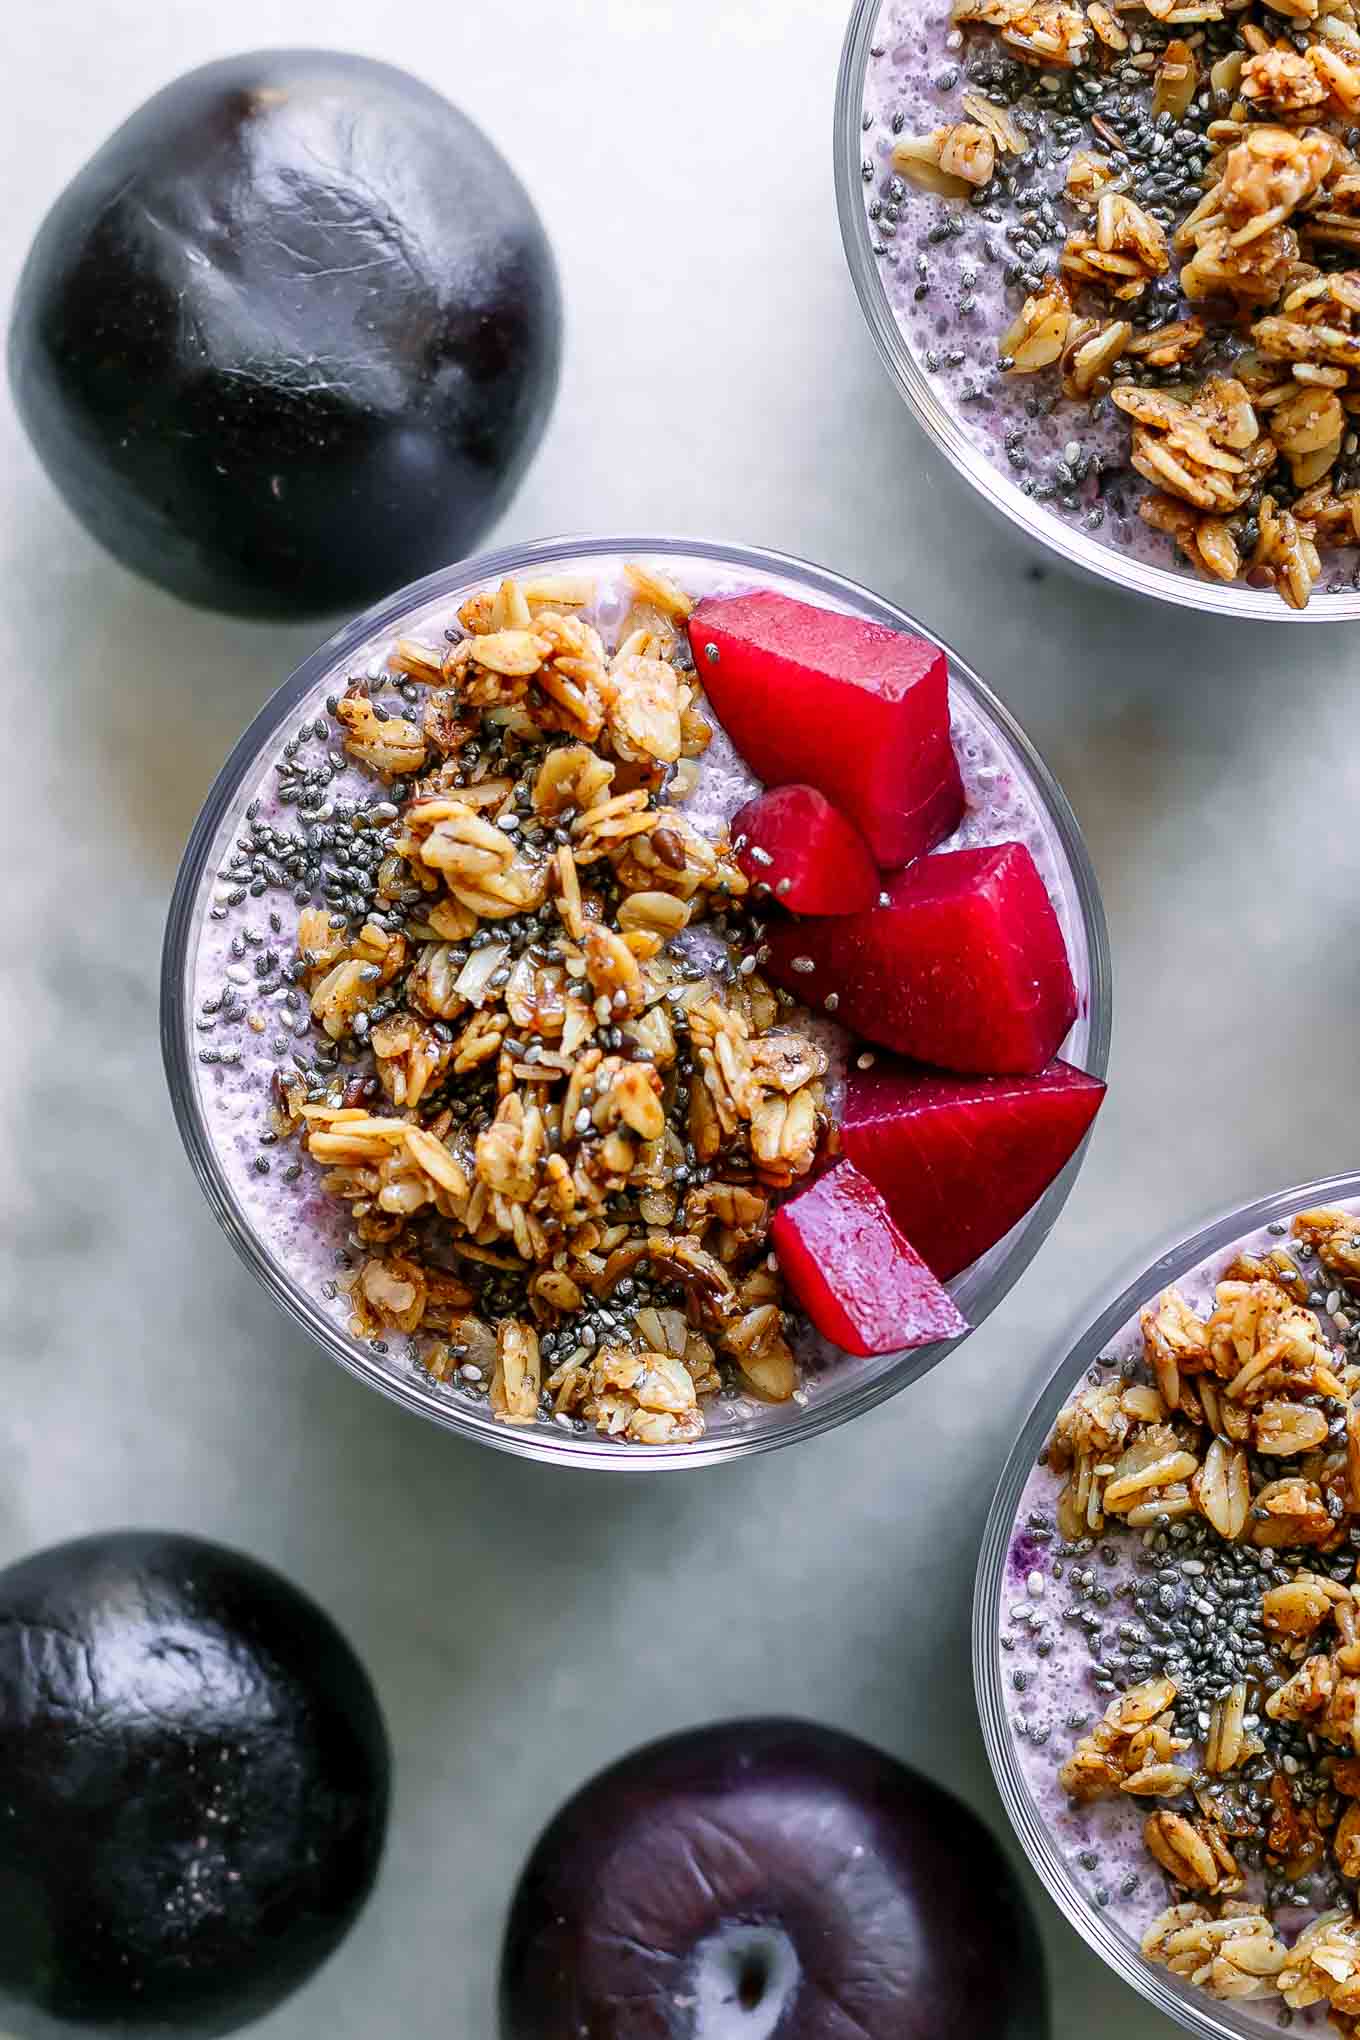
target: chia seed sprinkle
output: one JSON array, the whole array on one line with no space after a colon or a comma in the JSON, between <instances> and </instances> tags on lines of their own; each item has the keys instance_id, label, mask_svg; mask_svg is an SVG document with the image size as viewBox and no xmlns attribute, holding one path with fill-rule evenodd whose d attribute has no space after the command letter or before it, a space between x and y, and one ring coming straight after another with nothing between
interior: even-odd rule
<instances>
[{"instance_id":1,"label":"chia seed sprinkle","mask_svg":"<svg viewBox=\"0 0 1360 2040\"><path fill-rule=\"evenodd\" d=\"M1354 1577L1360 1522L1352 1529L1343 1487L1317 1493L1325 1507L1312 1519L1301 1514L1302 1501L1291 1501L1284 1517L1272 1514L1261 1498L1288 1488L1288 1481L1317 1479L1316 1462L1256 1449L1256 1426L1266 1421L1261 1411L1319 1411L1344 1466L1347 1397L1360 1393L1360 1369L1326 1333L1347 1292L1348 1275L1315 1285L1311 1330L1304 1331L1301 1308L1282 1290L1275 1288L1269 1309L1301 1313L1290 1335L1296 1342L1269 1390L1245 1391L1235 1403L1249 1427L1241 1448L1228 1441L1228 1450L1240 1450L1249 1488L1237 1505L1245 1512L1235 1533L1224 1535L1204 1511L1211 1506L1197 1476L1182 1475L1186 1500L1173 1511L1172 1499L1148 1521L1129 1523L1107 1504L1098 1537L1072 1537L1073 1524L1063 1515L1062 1483L1073 1478L1083 1449L1089 1454L1085 1464L1097 1498L1140 1462L1138 1438L1158 1421L1173 1427L1158 1433L1202 1463L1213 1432L1206 1431L1199 1416L1175 1409L1159 1418L1144 1407L1108 1440L1104 1428L1093 1429L1094 1449L1082 1447L1084 1409L1089 1408L1091 1425L1103 1427L1114 1421L1102 1396L1148 1395L1158 1381L1136 1319L1079 1384L1081 1401L1070 1404L1040 1460L1012 1538L1012 1569L1022 1553L1024 1570L1008 1574L1024 1581L1027 1595L1032 1580L1066 1576L1069 1601L1056 1610L1073 1644L1085 1640L1090 1689L1101 1712L1109 1707L1114 1722L1126 1696L1161 1676L1169 1680L1170 1701L1159 1695L1157 1704L1165 1709L1165 1732L1184 1741L1185 1755L1173 1750L1171 1761L1179 1786L1138 1802L1140 1823L1163 1809L1203 1833L1221 1816L1225 1845L1247 1876L1247 1895L1273 1918L1283 1908L1287 1917L1273 1928L1288 1943L1299 1927L1286 1909L1305 1907L1305 1919L1332 1906L1353 1907L1353 1897L1327 1850L1304 1876L1292 1875L1273 1837L1279 1788L1286 1785L1291 1803L1307 1817L1317 1807L1326 1827L1337 1815L1325 1812L1335 1754L1351 1754L1349 1730L1329 1730L1326 1713L1277 1703L1281 1690L1311 1652L1324 1664L1351 1631L1344 1622L1332 1633L1326 1613L1295 1641L1288 1626L1289 1603L1281 1601L1277 1618L1267 1620L1268 1596L1300 1579L1333 1581L1344 1590ZM1011 1690L1025 1695L1025 1718L1015 1715L1017 1739L1028 1751L1036 1748L1036 1729L1061 1723L1064 1731L1051 1763L1062 1768L1066 1789L1078 1792L1082 1773L1069 1769L1083 1750L1114 1750L1109 1762L1119 1764L1122 1745L1107 1723L1091 1728L1090 1719L1061 1705L1072 1683L1070 1642L1061 1670L1049 1671L1058 1661L1033 1637L1017 1663L1016 1643L1029 1629L1024 1602L1012 1603L1001 1641L1011 1655L1006 1675ZM1137 1900L1138 1913L1121 1914L1121 1923L1139 1939L1163 1906L1176 1898L1203 1898L1203 1892L1163 1886L1157 1864L1152 1882L1117 1864L1118 1843L1111 1839L1111 1856L1093 1846L1077 1852L1078 1866L1092 1874L1118 1866L1119 1877L1101 1885L1113 1906L1116 1886L1121 1908ZM1321 1261L1333 1278L1339 1274L1338 1256L1348 1256L1355 1223L1348 1212L1310 1217L1303 1230L1311 1236L1289 1240L1295 1271L1280 1274L1304 1294L1298 1269L1322 1247ZM1286 1527L1291 1514L1299 1514L1300 1533L1312 1523L1323 1548L1301 1535L1296 1543L1253 1543L1254 1525L1270 1522ZM1249 1346L1244 1343L1219 1359L1218 1391L1225 1401L1235 1367L1246 1385L1251 1364ZM1213 1738L1220 1733L1240 1736L1240 1752L1206 1775L1205 1764L1213 1761ZM1116 1833L1101 1823L1099 1796L1083 1802L1082 1826L1096 1837ZM1212 1283L1233 1258L1229 1250L1202 1284L1208 1302L1190 1305L1204 1318L1213 1307ZM1058 1552L1047 1571L1034 1566L1030 1553L1047 1538ZM1186 1320L1174 1319L1191 1354L1199 1337L1210 1352L1212 1331L1194 1334ZM1346 1368L1341 1384L1308 1370ZM1263 1343L1274 1334L1265 1320L1254 1335ZM1183 1363L1182 1382L1196 1379L1192 1361ZM1360 1282L1360 1261L1344 1263ZM1235 1705L1238 1729L1224 1728ZM1288 1227L1273 1230L1272 1240L1284 1241ZM1156 1502L1138 1502L1143 1519ZM1204 1902L1216 1913L1217 1901L1211 1893ZM1100 1620L1104 1608L1113 1619Z\"/></svg>"},{"instance_id":2,"label":"chia seed sprinkle","mask_svg":"<svg viewBox=\"0 0 1360 2040\"><path fill-rule=\"evenodd\" d=\"M1183 394L1188 368L1175 358L1162 367L1126 352L1086 393L1044 396L1035 413L1047 421L1058 402L1069 417L1086 416L1100 438L1093 452L1127 478L1121 493L1107 490L1098 465L1083 465L1049 428L1032 443L1002 439L1003 420L1023 406L1012 336L1004 349L950 344L968 333L985 302L977 284L981 263L997 264L1013 297L1000 325L1050 288L1073 234L1093 226L1093 214L1067 199L1067 175L1074 152L1082 148L1121 174L1120 195L1171 237L1223 166L1209 127L1231 113L1235 93L1205 87L1170 110L1160 105L1160 70L1175 28L1156 23L1133 32L1121 63L1087 30L1086 50L1074 69L1044 73L1011 57L998 35L970 22L968 34L931 13L925 29L926 76L902 70L909 45L903 24L885 42L881 73L871 60L866 89L873 151L863 158L867 204L884 253L895 235L911 236L906 259L883 270L894 309L920 360L976 444L1029 500L1044 504L1090 539L1123 551L1137 539L1160 564L1194 572L1201 562L1191 546L1183 558L1170 537L1154 537L1136 512L1148 500L1142 479L1129 471L1127 423L1108 393L1112 382ZM982 95L1020 124L1029 145L1017 154L998 147L986 187L950 200L911 184L912 160L893 153L895 139L912 130L921 140L971 116L961 100L963 90ZM1132 303L1083 290L1076 316L1129 321L1136 337L1195 312L1209 319L1209 337L1192 359L1195 378L1231 374L1241 342L1216 309L1181 297L1178 273L1185 256L1179 248L1167 274L1151 273ZM1231 52L1244 53L1241 30L1259 24L1270 41L1286 32L1305 56L1317 40L1317 26L1252 7L1248 13L1186 30L1201 71ZM1249 500L1228 511L1244 581L1305 601L1310 582L1287 578ZM1328 485L1341 496L1360 486L1349 430L1339 439ZM962 255L949 311L943 311L926 250ZM1354 261L1353 251L1312 243L1305 232L1304 258L1327 272ZM1340 593L1360 585L1360 555L1348 547L1325 586ZM1301 490L1281 459L1269 481L1276 511L1288 511ZM1325 112L1285 113L1288 124L1321 118L1341 140L1350 129ZM970 231L976 218L1006 229L1007 249ZM920 91L910 115L901 102L903 83ZM950 61L930 63L943 44Z\"/></svg>"}]
</instances>

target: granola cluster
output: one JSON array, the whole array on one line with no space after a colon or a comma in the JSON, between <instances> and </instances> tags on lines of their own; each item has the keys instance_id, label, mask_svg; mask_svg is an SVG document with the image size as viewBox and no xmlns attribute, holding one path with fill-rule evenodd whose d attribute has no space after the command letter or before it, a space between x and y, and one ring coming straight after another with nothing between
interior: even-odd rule
<instances>
[{"instance_id":1,"label":"granola cluster","mask_svg":"<svg viewBox=\"0 0 1360 2040\"><path fill-rule=\"evenodd\" d=\"M471 596L443 648L402 641L391 665L414 709L394 713L367 681L354 681L334 706L349 758L402 792L366 921L308 906L299 916L298 947L313 1020L346 1061L324 1098L276 1079L276 1131L298 1136L329 1195L347 1205L361 1257L347 1290L357 1337L408 1336L435 1378L486 1383L493 1415L509 1425L557 1420L646 1445L690 1441L704 1431L703 1404L732 1373L755 1396L786 1400L797 1386L782 1289L767 1243L772 1197L810 1169L829 1130L823 1087L828 1061L791 1000L758 975L746 883L724 838L712 840L689 823L683 806L710 738L682 627L690 602L665 576L630 566L632 605L611 650L584 615L595 593L589 580L557 576Z\"/></svg>"},{"instance_id":2,"label":"granola cluster","mask_svg":"<svg viewBox=\"0 0 1360 2040\"><path fill-rule=\"evenodd\" d=\"M1107 397L1131 420L1131 464L1152 486L1138 505L1144 522L1168 534L1202 576L1275 590L1290 607L1303 609L1322 570L1321 552L1360 544L1360 496L1352 461L1360 403L1360 272L1360 256L1360 11L1352 0L1043 0L954 0L955 24L994 31L1002 51L1045 85L1076 77L1090 109L1107 78L1142 79L1169 152L1204 147L1203 193L1172 208L1140 198L1135 165L1099 113L1090 122L1100 146L1071 152L1063 195L1070 223L1057 263L1044 270L999 343L1002 369L1019 377L1057 368L1066 396L1092 402ZM1033 152L1034 138L1004 105L965 90L959 123L896 141L891 162L900 176L938 195L980 202L1007 159ZM1142 182L1166 199L1155 174Z\"/></svg>"},{"instance_id":3,"label":"granola cluster","mask_svg":"<svg viewBox=\"0 0 1360 2040\"><path fill-rule=\"evenodd\" d=\"M1338 2033L1360 2036L1360 1581L1354 1532L1360 1524L1360 1380L1348 1296L1360 1286L1360 1221L1342 1210L1316 1209L1293 1220L1294 1249L1237 1258L1216 1286L1213 1310L1201 1318L1174 1287L1141 1315L1143 1367L1087 1386L1060 1414L1045 1459L1063 1479L1056 1528L1078 1552L1123 1523L1145 1541L1200 1525L1191 1571L1207 1585L1220 1565L1233 1581L1250 1580L1258 1560L1259 1580L1233 1617L1236 1645L1211 1704L1186 1719L1176 1677L1156 1674L1120 1691L1059 1764L1059 1784L1076 1803L1115 1795L1159 1802L1144 1818L1144 1846L1171 1885L1174 1902L1150 1924L1143 1953L1219 1999L1276 1998L1291 2010L1322 2004ZM1331 1903L1288 1943L1278 1911L1301 1902L1300 1881L1318 1877ZM1247 1658L1246 1626L1255 1627L1260 1653Z\"/></svg>"}]
</instances>

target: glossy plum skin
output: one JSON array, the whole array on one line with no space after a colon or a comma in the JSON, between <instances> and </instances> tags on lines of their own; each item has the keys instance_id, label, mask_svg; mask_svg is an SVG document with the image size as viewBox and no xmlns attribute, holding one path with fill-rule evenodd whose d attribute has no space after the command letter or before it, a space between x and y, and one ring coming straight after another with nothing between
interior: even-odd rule
<instances>
[{"instance_id":1,"label":"glossy plum skin","mask_svg":"<svg viewBox=\"0 0 1360 2040\"><path fill-rule=\"evenodd\" d=\"M95 2040L148 2032L188 2040L231 2032L271 2010L318 1967L343 1938L369 1893L382 1851L389 1791L389 1748L377 1700L364 1669L328 1616L280 1576L227 1549L184 1536L131 1532L93 1537L45 1550L0 1573L0 2029L27 2040Z\"/></svg>"},{"instance_id":2,"label":"glossy plum skin","mask_svg":"<svg viewBox=\"0 0 1360 2040\"><path fill-rule=\"evenodd\" d=\"M39 230L18 285L9 338L10 377L18 413L49 476L86 529L126 565L195 604L259 616L305 616L359 606L469 551L509 498L551 408L559 357L560 301L553 260L533 205L503 159L474 125L425 84L393 67L349 54L279 50L237 56L188 73L151 98L103 144L58 199Z\"/></svg>"},{"instance_id":3,"label":"glossy plum skin","mask_svg":"<svg viewBox=\"0 0 1360 2040\"><path fill-rule=\"evenodd\" d=\"M899 1352L965 1334L970 1327L919 1254L894 1223L882 1194L849 1160L842 1160L783 1204L772 1219L771 1240L786 1281L817 1329L838 1348L862 1356Z\"/></svg>"},{"instance_id":4,"label":"glossy plum skin","mask_svg":"<svg viewBox=\"0 0 1360 2040\"><path fill-rule=\"evenodd\" d=\"M811 785L790 785L766 790L742 807L732 818L730 830L738 864L754 887L765 887L790 913L831 916L864 910L873 905L879 890L879 875L864 839L839 810Z\"/></svg>"},{"instance_id":5,"label":"glossy plum skin","mask_svg":"<svg viewBox=\"0 0 1360 2040\"><path fill-rule=\"evenodd\" d=\"M501 1957L501 2040L766 2040L1048 2040L1042 1951L1025 1900L992 1837L962 1804L883 1752L829 1728L795 1719L734 1720L679 1734L634 1752L587 1784L556 1816L532 1851L513 1901ZM750 1930L786 1949L783 1975L744 1961L724 1992L701 1988L724 1941L736 1947Z\"/></svg>"},{"instance_id":6,"label":"glossy plum skin","mask_svg":"<svg viewBox=\"0 0 1360 2040\"><path fill-rule=\"evenodd\" d=\"M834 994L838 1019L868 1040L923 1062L963 1073L1034 1073L1049 1064L1077 1015L1076 995L1062 934L1044 884L1025 845L1013 842L986 848L939 852L885 881L884 902L866 913L816 921L771 923L765 974L816 1009Z\"/></svg>"},{"instance_id":7,"label":"glossy plum skin","mask_svg":"<svg viewBox=\"0 0 1360 2040\"><path fill-rule=\"evenodd\" d=\"M1059 1059L1035 1075L952 1076L880 1056L868 1070L850 1069L840 1130L844 1154L880 1189L895 1222L942 1282L963 1270L999 1241L1028 1211L1079 1147L1105 1097L1105 1084Z\"/></svg>"},{"instance_id":8,"label":"glossy plum skin","mask_svg":"<svg viewBox=\"0 0 1360 2040\"><path fill-rule=\"evenodd\" d=\"M861 831L877 864L894 869L925 852L953 830L965 809L962 780L950 737L947 661L935 645L909 634L766 590L751 595L711 597L700 603L688 621L689 636L699 678L736 749L767 786L806 782L821 792Z\"/></svg>"}]
</instances>

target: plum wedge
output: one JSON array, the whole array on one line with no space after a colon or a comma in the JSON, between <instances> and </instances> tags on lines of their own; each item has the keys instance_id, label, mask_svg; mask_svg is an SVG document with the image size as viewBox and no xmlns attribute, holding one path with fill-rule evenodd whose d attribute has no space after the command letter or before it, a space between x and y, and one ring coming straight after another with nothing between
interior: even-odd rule
<instances>
[{"instance_id":1,"label":"plum wedge","mask_svg":"<svg viewBox=\"0 0 1360 2040\"><path fill-rule=\"evenodd\" d=\"M849 1161L844 1159L776 1211L770 1233L785 1279L819 1332L839 1348L863 1356L895 1352L966 1334L969 1326L935 1276L893 1222L881 1193Z\"/></svg>"},{"instance_id":2,"label":"plum wedge","mask_svg":"<svg viewBox=\"0 0 1360 2040\"><path fill-rule=\"evenodd\" d=\"M697 605L688 625L698 676L718 717L742 757L769 787L803 782L821 791L861 832L879 866L902 867L950 833L963 814L965 794L951 741L946 659L936 646L915 636L768 591L749 595L710 598Z\"/></svg>"},{"instance_id":3,"label":"plum wedge","mask_svg":"<svg viewBox=\"0 0 1360 2040\"><path fill-rule=\"evenodd\" d=\"M1025 845L1014 842L929 856L887 882L882 903L863 913L813 921L778 921L767 930L767 975L815 1009L829 1010L866 1039L941 1068L972 1073L1035 1073L1050 1063L1076 1016L1076 995L1061 930L1042 880Z\"/></svg>"},{"instance_id":4,"label":"plum wedge","mask_svg":"<svg viewBox=\"0 0 1360 2040\"><path fill-rule=\"evenodd\" d=\"M1035 1075L955 1076L881 1058L868 1071L850 1070L841 1128L844 1155L879 1189L894 1220L938 1278L946 1281L985 1253L1028 1211L1077 1149L1102 1103L1106 1087L1101 1081L1060 1060Z\"/></svg>"},{"instance_id":5,"label":"plum wedge","mask_svg":"<svg viewBox=\"0 0 1360 2040\"><path fill-rule=\"evenodd\" d=\"M843 915L872 907L879 892L879 874L864 838L825 796L811 785L788 785L762 793L739 810L729 826L738 864L753 885L764 886L791 912L812 915Z\"/></svg>"}]
</instances>

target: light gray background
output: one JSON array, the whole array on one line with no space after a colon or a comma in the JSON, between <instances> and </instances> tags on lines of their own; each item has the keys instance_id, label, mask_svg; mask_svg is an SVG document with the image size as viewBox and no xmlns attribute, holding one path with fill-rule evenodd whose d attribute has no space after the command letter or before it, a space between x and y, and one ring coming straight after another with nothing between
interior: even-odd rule
<instances>
[{"instance_id":1,"label":"light gray background","mask_svg":"<svg viewBox=\"0 0 1360 2040\"><path fill-rule=\"evenodd\" d=\"M995 1474L1042 1377L1116 1272L1220 1205L1356 1162L1355 1022L1359 762L1354 645L1342 628L1232 627L1080 587L989 528L907 417L873 353L842 261L831 184L831 96L844 18L838 0L420 0L380 9L356 0L237 0L221 10L134 0L57 0L7 17L8 106L0 138L0 269L7 294L45 206L114 123L179 70L231 50L286 40L352 47L416 69L483 122L538 196L561 262L569 319L565 377L547 442L498 538L631 526L765 542L854 575L930 620L1010 701L1071 792L1105 888L1117 970L1113 1089L1083 1176L1052 1241L986 1330L926 1382L855 1427L734 1469L644 1482L549 1473L460 1445L366 1392L290 1332L232 1255L190 1182L165 1099L154 1021L161 917L184 837L225 751L265 696L322 634L191 614L102 557L49 490L6 403L0 423L0 652L10 713L1 748L0 1220L5 1340L0 1560L95 1526L157 1522L226 1538L287 1569L337 1615L375 1671L395 1737L399 1781L390 1850L378 1895L343 1952L260 2035L488 2040L501 1910L521 1857L552 1806L598 1764L657 1732L740 1710L803 1710L922 1763L998 1821L971 1700L968 1620L974 1554ZM1149 2040L1172 2031L1100 1967L1036 1890L1055 1977L1057 2039Z\"/></svg>"}]
</instances>

